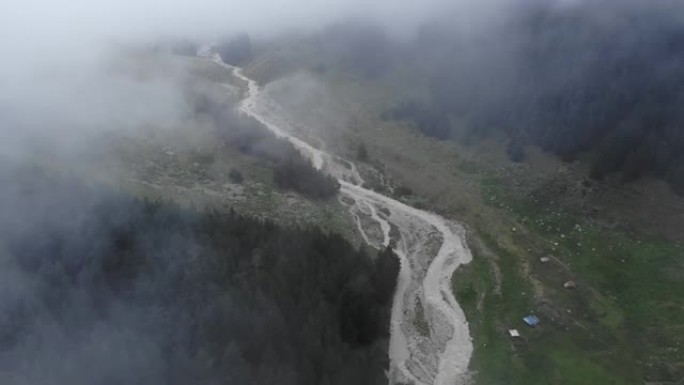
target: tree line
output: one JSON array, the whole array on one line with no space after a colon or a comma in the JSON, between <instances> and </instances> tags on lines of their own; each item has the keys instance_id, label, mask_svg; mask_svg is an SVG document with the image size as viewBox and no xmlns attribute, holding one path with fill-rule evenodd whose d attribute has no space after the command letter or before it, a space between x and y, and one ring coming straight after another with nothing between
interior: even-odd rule
<instances>
[{"instance_id":1,"label":"tree line","mask_svg":"<svg viewBox=\"0 0 684 385\"><path fill-rule=\"evenodd\" d=\"M524 160L524 146L535 145L568 161L585 158L591 164L592 176L600 178L615 172L627 181L649 175L665 179L680 193L684 192L684 24L679 16L684 10L681 3L659 0L648 2L609 2L585 3L563 8L539 2L522 5L502 24L472 41L443 25L426 26L415 40L399 50L403 63L428 75L427 98L407 98L397 103L382 115L386 119L411 120L424 134L440 139L456 139L471 142L498 132L504 132L510 140L506 150L514 161ZM455 127L450 121L457 118L461 126Z\"/></svg>"},{"instance_id":2,"label":"tree line","mask_svg":"<svg viewBox=\"0 0 684 385\"><path fill-rule=\"evenodd\" d=\"M197 212L166 203L141 200L123 194L86 187L74 181L45 176L36 171L0 172L0 257L3 294L0 298L0 376L4 384L44 383L65 384L122 383L173 384L386 384L386 350L391 302L400 262L389 247L372 258L339 236L309 227L287 227L229 212Z\"/></svg>"},{"instance_id":3,"label":"tree line","mask_svg":"<svg viewBox=\"0 0 684 385\"><path fill-rule=\"evenodd\" d=\"M333 177L314 167L310 159L304 157L288 140L277 137L263 125L251 117L240 116L228 105L217 103L207 97L199 96L195 102L195 114L208 114L213 120L223 141L246 154L252 155L262 160L273 170L275 183L278 187L296 191L310 198L317 199L325 199L336 195L340 188L339 182Z\"/></svg>"}]
</instances>

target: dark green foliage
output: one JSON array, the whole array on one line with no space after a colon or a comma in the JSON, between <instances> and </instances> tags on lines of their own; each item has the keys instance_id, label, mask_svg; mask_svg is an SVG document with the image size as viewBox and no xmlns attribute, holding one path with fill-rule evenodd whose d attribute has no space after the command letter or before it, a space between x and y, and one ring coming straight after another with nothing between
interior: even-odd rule
<instances>
[{"instance_id":1,"label":"dark green foliage","mask_svg":"<svg viewBox=\"0 0 684 385\"><path fill-rule=\"evenodd\" d=\"M244 178L242 174L239 170L235 169L231 169L228 176L232 183L240 184L243 182Z\"/></svg>"},{"instance_id":2,"label":"dark green foliage","mask_svg":"<svg viewBox=\"0 0 684 385\"><path fill-rule=\"evenodd\" d=\"M413 190L410 188L404 185L400 185L394 188L394 195L397 197L406 197L411 195L414 194Z\"/></svg>"},{"instance_id":3,"label":"dark green foliage","mask_svg":"<svg viewBox=\"0 0 684 385\"><path fill-rule=\"evenodd\" d=\"M325 198L336 195L340 188L340 184L334 177L324 174L314 168L310 161L304 159L300 156L292 156L276 166L274 170L274 181L280 187L286 189L292 189L312 198Z\"/></svg>"},{"instance_id":4,"label":"dark green foliage","mask_svg":"<svg viewBox=\"0 0 684 385\"><path fill-rule=\"evenodd\" d=\"M283 189L291 189L311 198L320 199L330 198L339 191L340 185L335 178L313 167L310 161L301 154L289 141L277 137L263 125L256 120L242 116L238 116L230 107L216 104L207 98L199 98L195 107L195 112L210 115L219 129L222 140L238 149L242 152L264 160L274 171L274 182Z\"/></svg>"},{"instance_id":5,"label":"dark green foliage","mask_svg":"<svg viewBox=\"0 0 684 385\"><path fill-rule=\"evenodd\" d=\"M426 135L437 139L444 140L450 138L450 128L448 116L448 112L444 112L414 101L406 101L396 106L387 113L384 114L383 118L388 119L412 121L420 131Z\"/></svg>"},{"instance_id":6,"label":"dark green foliage","mask_svg":"<svg viewBox=\"0 0 684 385\"><path fill-rule=\"evenodd\" d=\"M457 116L465 131L458 136L468 140L480 139L495 132L502 132L512 138L507 150L514 162L523 160L522 145L534 144L568 161L584 158L590 160L593 176L600 178L611 173L620 173L626 181L647 175L664 178L678 191L683 191L682 173L684 144L684 24L679 16L684 10L682 3L666 0L656 0L647 2L630 1L586 2L562 9L548 2L533 2L522 5L497 27L477 35L475 42L439 24L425 27L420 36L405 52L405 61L431 76L428 99L422 103L407 101L392 109L384 117L412 121L424 134L441 139L450 137L449 116Z\"/></svg>"},{"instance_id":7,"label":"dark green foliage","mask_svg":"<svg viewBox=\"0 0 684 385\"><path fill-rule=\"evenodd\" d=\"M357 147L357 151L356 156L357 160L363 162L368 162L369 160L369 155L366 147L364 143L360 143Z\"/></svg>"},{"instance_id":8,"label":"dark green foliage","mask_svg":"<svg viewBox=\"0 0 684 385\"><path fill-rule=\"evenodd\" d=\"M372 281L374 285L374 290L376 294L376 302L380 304L387 303L390 301L395 291L397 279L400 269L400 263L397 257L389 246L386 249L380 252L376 261L372 277Z\"/></svg>"},{"instance_id":9,"label":"dark green foliage","mask_svg":"<svg viewBox=\"0 0 684 385\"><path fill-rule=\"evenodd\" d=\"M20 175L0 174L0 258L3 295L0 299L0 364L3 384L36 383L71 384L116 383L175 384L385 384L384 360L371 345L387 336L391 299L397 270L391 250L382 251L376 263L339 236L313 228L283 228L269 222L243 217L235 213L199 213L186 211L169 204L155 203L85 189L77 183L32 176L22 183Z\"/></svg>"}]
</instances>

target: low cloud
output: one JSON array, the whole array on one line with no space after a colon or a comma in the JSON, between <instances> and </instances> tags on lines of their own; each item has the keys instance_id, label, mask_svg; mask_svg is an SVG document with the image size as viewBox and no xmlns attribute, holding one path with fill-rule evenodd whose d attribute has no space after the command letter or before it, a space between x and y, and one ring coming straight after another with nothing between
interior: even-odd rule
<instances>
[{"instance_id":1,"label":"low cloud","mask_svg":"<svg viewBox=\"0 0 684 385\"><path fill-rule=\"evenodd\" d=\"M162 39L181 38L209 41L244 30L255 36L270 36L286 29L308 29L320 27L340 17L361 17L375 19L393 31L408 30L448 3L442 0L406 4L387 0L368 2L357 0L337 0L330 2L307 0L264 0L248 2L228 0L163 1L159 0L9 0L4 3L0 23L0 44L3 48L0 84L0 155L16 154L37 141L52 142L55 148L69 143L68 151L94 131L130 129L147 124L169 124L183 115L187 109L176 79L172 76L157 76L154 72L143 78L130 71L116 71L116 67L129 47L151 46Z\"/></svg>"}]
</instances>

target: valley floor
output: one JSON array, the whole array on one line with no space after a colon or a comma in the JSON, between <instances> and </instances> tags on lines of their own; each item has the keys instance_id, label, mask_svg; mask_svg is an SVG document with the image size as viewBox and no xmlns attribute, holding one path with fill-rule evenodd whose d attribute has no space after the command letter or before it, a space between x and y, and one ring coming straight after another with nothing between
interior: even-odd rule
<instances>
[{"instance_id":1,"label":"valley floor","mask_svg":"<svg viewBox=\"0 0 684 385\"><path fill-rule=\"evenodd\" d=\"M476 384L614 384L675 383L684 377L684 310L680 298L684 298L682 237L683 201L660 183L645 181L624 186L608 181L600 183L586 179L587 171L578 164L566 164L530 148L527 161L521 164L508 162L502 142L493 139L468 146L426 138L408 124L380 119L382 110L395 96L381 84L332 75L297 75L270 83L267 88L284 107L290 121L310 119L312 115L347 117L340 124L319 119L319 130L300 129L300 135L323 138L327 151L355 160L367 186L413 206L426 208L467 224L468 243L474 254L473 262L456 270L452 280L456 296L465 311L474 341L474 354L470 365ZM521 317L534 314L542 321L537 328L528 328ZM310 95L295 99L283 97L295 90L309 90ZM507 330L518 329L521 338L510 338ZM417 330L426 330L421 320L416 317ZM261 67L249 72L258 78ZM360 146L367 155L360 159Z\"/></svg>"}]
</instances>

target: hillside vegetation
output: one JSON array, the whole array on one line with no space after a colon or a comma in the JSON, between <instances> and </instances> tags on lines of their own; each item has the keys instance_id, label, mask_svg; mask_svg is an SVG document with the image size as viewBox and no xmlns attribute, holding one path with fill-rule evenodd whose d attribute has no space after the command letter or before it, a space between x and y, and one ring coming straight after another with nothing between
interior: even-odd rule
<instances>
[{"instance_id":1,"label":"hillside vegetation","mask_svg":"<svg viewBox=\"0 0 684 385\"><path fill-rule=\"evenodd\" d=\"M316 199L325 199L335 196L340 189L340 185L335 178L315 168L309 159L305 158L288 140L277 137L265 127L254 119L239 115L230 105L223 104L206 97L198 97L195 103L195 114L206 114L212 119L221 140L233 147L246 154L254 156L264 161L274 172L273 180L277 186L283 189L290 189L298 192L309 198Z\"/></svg>"},{"instance_id":2,"label":"hillside vegetation","mask_svg":"<svg viewBox=\"0 0 684 385\"><path fill-rule=\"evenodd\" d=\"M533 144L568 161L584 157L591 166L591 175L597 179L616 172L629 181L648 175L666 179L680 195L684 190L684 45L683 6L669 1L645 2L603 2L558 8L551 5L522 6L507 22L474 41L461 38L446 27L430 26L402 55L427 75L426 98L407 98L388 110L387 118L411 120L425 134L441 139L456 138L471 142L498 132L504 132L509 139L508 153L515 162L524 159L524 145Z\"/></svg>"},{"instance_id":3,"label":"hillside vegetation","mask_svg":"<svg viewBox=\"0 0 684 385\"><path fill-rule=\"evenodd\" d=\"M472 40L451 29L448 23L426 26L414 41L393 42L379 28L358 28L358 24L336 25L312 37L271 47L251 70L265 80L306 68L312 78L323 83L346 116L346 126L334 133L341 139L327 144L350 159L364 146L362 172L380 174L378 188L412 204L419 203L446 216L463 220L470 226L469 241L475 255L474 263L455 272L454 288L470 322L476 352L471 365L478 384L619 384L676 383L684 377L682 342L682 294L681 201L658 177L681 194L682 114L682 24L680 3L661 1L645 3L611 1L555 8L537 5L522 6L503 23ZM526 314L537 314L543 323L534 330L521 321ZM509 328L518 328L523 338L510 339Z\"/></svg>"},{"instance_id":4,"label":"hillside vegetation","mask_svg":"<svg viewBox=\"0 0 684 385\"><path fill-rule=\"evenodd\" d=\"M374 260L339 236L313 228L289 228L227 212L192 212L169 204L143 201L26 168L1 170L0 177L0 235L3 295L0 299L0 350L3 355L2 384L48 383L247 384L385 384L384 363L389 317L389 308L399 266L391 249L383 250Z\"/></svg>"},{"instance_id":5,"label":"hillside vegetation","mask_svg":"<svg viewBox=\"0 0 684 385\"><path fill-rule=\"evenodd\" d=\"M255 77L267 81L305 68L316 74L335 77L342 80L381 83L390 89L383 111L377 113L385 119L412 122L422 133L438 139L455 139L467 144L503 134L508 144L508 155L515 161L523 161L527 145L534 145L568 162L580 159L590 165L592 177L599 179L615 173L627 182L646 176L664 179L679 193L684 193L684 108L684 5L668 0L656 0L647 2L629 1L582 2L562 7L555 6L553 2L524 2L484 31L468 32L454 28L446 14L443 21L426 24L414 38L396 41L378 27L358 21L335 24L312 36L268 43L249 52L261 53L252 64Z\"/></svg>"}]
</instances>

